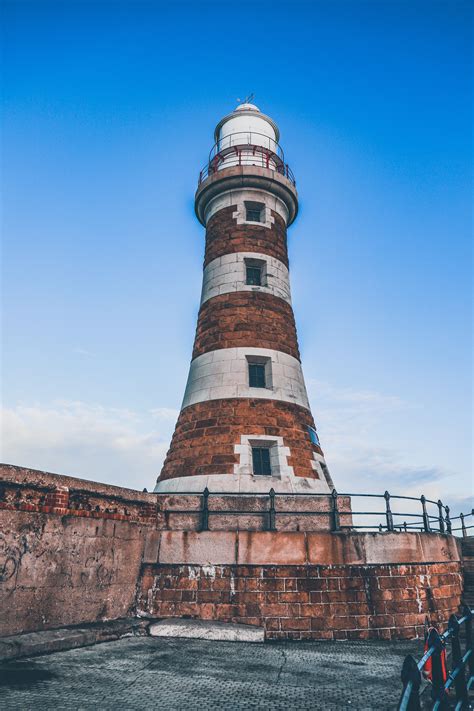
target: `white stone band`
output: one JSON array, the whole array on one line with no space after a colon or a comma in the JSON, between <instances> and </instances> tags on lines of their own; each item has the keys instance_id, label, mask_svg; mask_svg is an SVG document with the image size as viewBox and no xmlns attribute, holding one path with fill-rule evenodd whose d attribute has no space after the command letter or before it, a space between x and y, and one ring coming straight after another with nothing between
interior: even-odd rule
<instances>
[{"instance_id":1,"label":"white stone band","mask_svg":"<svg viewBox=\"0 0 474 711\"><path fill-rule=\"evenodd\" d=\"M245 223L245 201L252 202L263 203L266 208L266 216L262 225L270 229L274 220L271 215L272 210L281 216L287 225L289 216L288 210L284 202L271 193L263 190L255 189L242 189L228 191L221 193L211 200L206 207L205 214L205 220L206 224L213 215L220 210L234 205L237 209L233 215L239 225Z\"/></svg>"},{"instance_id":2,"label":"white stone band","mask_svg":"<svg viewBox=\"0 0 474 711\"><path fill-rule=\"evenodd\" d=\"M177 493L182 492L191 493L195 492L201 494L206 487L211 492L268 494L271 487L277 493L304 493L308 494L315 493L331 493L331 489L326 480L295 476L290 466L286 471L280 471L278 476L257 476L247 473L183 476L158 481L154 489L156 493ZM282 446L282 450L289 449ZM244 445L236 445L237 448Z\"/></svg>"},{"instance_id":3,"label":"white stone band","mask_svg":"<svg viewBox=\"0 0 474 711\"><path fill-rule=\"evenodd\" d=\"M259 291L279 297L291 304L291 298L288 268L279 260L266 254L253 252L240 252L232 254L226 254L211 261L204 269L201 299L201 304L213 297L226 293L240 291ZM261 267L262 277L262 286L250 285L246 283L246 266L256 264Z\"/></svg>"},{"instance_id":4,"label":"white stone band","mask_svg":"<svg viewBox=\"0 0 474 711\"><path fill-rule=\"evenodd\" d=\"M244 398L253 398L277 400L294 403L310 410L301 364L297 358L273 349L238 347L216 350L200 355L191 362L182 408L201 402L217 399ZM265 363L267 387L249 387L248 361L249 357L254 357Z\"/></svg>"}]
</instances>

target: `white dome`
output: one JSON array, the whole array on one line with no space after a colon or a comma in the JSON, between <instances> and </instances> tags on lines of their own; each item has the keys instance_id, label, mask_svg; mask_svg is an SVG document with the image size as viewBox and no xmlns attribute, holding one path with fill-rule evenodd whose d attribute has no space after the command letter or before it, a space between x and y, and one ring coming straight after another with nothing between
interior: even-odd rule
<instances>
[{"instance_id":1,"label":"white dome","mask_svg":"<svg viewBox=\"0 0 474 711\"><path fill-rule=\"evenodd\" d=\"M244 104L239 104L234 111L238 111L251 110L255 111L260 112L260 110L256 105L249 103L242 103Z\"/></svg>"}]
</instances>

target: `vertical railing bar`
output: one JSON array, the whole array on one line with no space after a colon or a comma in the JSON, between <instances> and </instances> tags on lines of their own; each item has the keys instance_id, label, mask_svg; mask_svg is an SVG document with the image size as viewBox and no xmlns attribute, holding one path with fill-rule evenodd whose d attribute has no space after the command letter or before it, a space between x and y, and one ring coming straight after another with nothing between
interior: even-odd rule
<instances>
[{"instance_id":1,"label":"vertical railing bar","mask_svg":"<svg viewBox=\"0 0 474 711\"><path fill-rule=\"evenodd\" d=\"M340 531L340 519L338 507L338 494L336 490L337 489L333 489L331 496L332 496L332 531Z\"/></svg>"},{"instance_id":2,"label":"vertical railing bar","mask_svg":"<svg viewBox=\"0 0 474 711\"><path fill-rule=\"evenodd\" d=\"M429 517L427 513L426 504L426 498L423 494L420 498L422 505L423 518L424 528L425 532L430 532L431 530L430 526Z\"/></svg>"},{"instance_id":3,"label":"vertical railing bar","mask_svg":"<svg viewBox=\"0 0 474 711\"><path fill-rule=\"evenodd\" d=\"M447 532L452 535L452 526L449 514L450 514L450 507L447 505L445 508L445 512L446 514L445 519Z\"/></svg>"},{"instance_id":4,"label":"vertical railing bar","mask_svg":"<svg viewBox=\"0 0 474 711\"><path fill-rule=\"evenodd\" d=\"M209 489L206 487L203 492L202 496L201 509L201 531L209 531L209 508L208 503L209 493Z\"/></svg>"},{"instance_id":5,"label":"vertical railing bar","mask_svg":"<svg viewBox=\"0 0 474 711\"><path fill-rule=\"evenodd\" d=\"M270 505L269 508L269 528L268 530L272 531L276 531L276 521L275 498L275 492L273 488L271 488L269 494Z\"/></svg>"},{"instance_id":6,"label":"vertical railing bar","mask_svg":"<svg viewBox=\"0 0 474 711\"><path fill-rule=\"evenodd\" d=\"M443 505L441 500L439 499L437 503L439 513L438 517L439 521L439 529L442 534L443 532L444 534L445 530L443 515Z\"/></svg>"},{"instance_id":7,"label":"vertical railing bar","mask_svg":"<svg viewBox=\"0 0 474 711\"><path fill-rule=\"evenodd\" d=\"M394 531L393 517L390 506L390 495L388 491L385 491L384 496L386 503L386 513L387 531Z\"/></svg>"},{"instance_id":8,"label":"vertical railing bar","mask_svg":"<svg viewBox=\"0 0 474 711\"><path fill-rule=\"evenodd\" d=\"M465 676L463 658L459 635L459 622L456 616L452 614L449 619L448 627L451 631L452 665L451 677L454 678L454 683L456 695L456 702L461 704L461 708L467 708L468 700L468 695Z\"/></svg>"}]
</instances>

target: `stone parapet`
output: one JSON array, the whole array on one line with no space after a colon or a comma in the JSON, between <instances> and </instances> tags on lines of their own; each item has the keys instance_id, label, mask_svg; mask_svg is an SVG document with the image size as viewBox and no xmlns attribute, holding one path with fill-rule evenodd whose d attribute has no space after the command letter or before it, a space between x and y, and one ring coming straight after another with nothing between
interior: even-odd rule
<instances>
[{"instance_id":1,"label":"stone parapet","mask_svg":"<svg viewBox=\"0 0 474 711\"><path fill-rule=\"evenodd\" d=\"M4 464L0 464L0 509L22 511L63 514L72 513L77 516L93 518L111 518L117 520L152 523L156 520L156 496L151 493L141 492L134 490L52 473Z\"/></svg>"}]
</instances>

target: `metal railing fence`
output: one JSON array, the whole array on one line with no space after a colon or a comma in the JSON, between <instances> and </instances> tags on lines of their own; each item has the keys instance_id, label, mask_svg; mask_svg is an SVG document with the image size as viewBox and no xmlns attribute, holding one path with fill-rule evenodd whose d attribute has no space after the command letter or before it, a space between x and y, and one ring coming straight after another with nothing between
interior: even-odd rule
<instances>
[{"instance_id":1,"label":"metal railing fence","mask_svg":"<svg viewBox=\"0 0 474 711\"><path fill-rule=\"evenodd\" d=\"M451 534L459 530L464 537L474 525L466 525L466 518L474 516L474 511L469 514L450 518L450 508L440 500L436 501L427 498L423 495L419 497L392 495L387 491L383 494L339 493L334 489L331 494L319 493L278 493L272 488L267 494L212 492L206 487L202 493L192 492L174 492L175 497L186 496L200 497L200 508L168 508L160 513L193 515L199 518L199 530L209 530L210 522L213 516L244 516L260 518L264 530L278 530L279 518L283 516L325 516L329 518L329 530L334 531L346 530L377 531L437 532ZM223 496L227 501L237 497L244 501L249 498L253 503L252 507L226 508L212 508L212 500ZM325 498L330 497L330 506L325 510L313 510L306 505L312 499ZM357 510L352 505L359 498L364 499L364 510ZM352 508L341 507L340 501L345 497L350 497ZM352 517L351 524L341 523L341 516ZM461 526L453 528L452 521L461 521ZM300 507L293 502L305 501L305 507ZM288 507L288 498L292 499L293 505ZM157 494L159 499L170 494Z\"/></svg>"},{"instance_id":2,"label":"metal railing fence","mask_svg":"<svg viewBox=\"0 0 474 711\"><path fill-rule=\"evenodd\" d=\"M199 185L210 176L225 168L243 165L253 165L271 170L285 176L294 186L296 182L293 172L285 161L283 151L280 145L268 136L254 132L247 131L231 134L220 139L211 149L208 162L204 168L200 171L198 183Z\"/></svg>"},{"instance_id":3,"label":"metal railing fence","mask_svg":"<svg viewBox=\"0 0 474 711\"><path fill-rule=\"evenodd\" d=\"M432 711L443 711L452 708L448 692L454 687L456 706L457 710L472 708L469 702L469 691L474 682L474 655L472 631L472 623L473 611L466 605L463 610L463 615L459 620L454 614L450 617L447 630L442 634L432 627L427 635L427 650L418 663L411 654L405 657L401 673L401 679L403 686L403 690L398 706L398 711L417 711L421 710L420 699L420 691L423 673L431 680L431 697L433 704ZM451 642L451 670L448 674L446 655L446 643ZM465 650L462 654L460 635L462 625L465 625ZM466 679L466 669L468 673Z\"/></svg>"}]
</instances>

